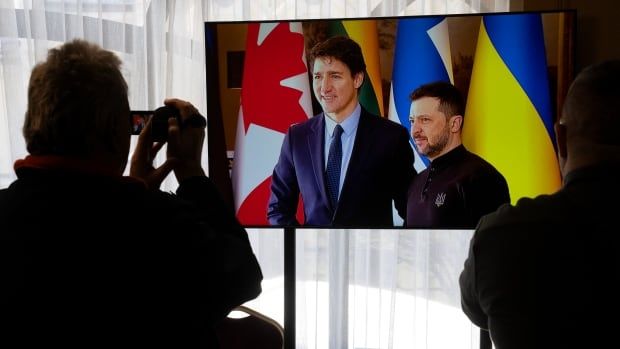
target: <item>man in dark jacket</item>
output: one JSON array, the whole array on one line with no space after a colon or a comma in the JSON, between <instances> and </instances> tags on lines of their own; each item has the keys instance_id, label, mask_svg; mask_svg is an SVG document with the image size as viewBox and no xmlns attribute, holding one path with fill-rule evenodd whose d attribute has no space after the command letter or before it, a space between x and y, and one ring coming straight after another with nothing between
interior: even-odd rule
<instances>
[{"instance_id":1,"label":"man in dark jacket","mask_svg":"<svg viewBox=\"0 0 620 349\"><path fill-rule=\"evenodd\" d=\"M436 229L473 229L483 215L494 211L502 204L510 202L509 190L505 178L489 163L477 155L468 151L462 144L461 136L465 102L459 90L449 82L438 81L420 86L410 94L411 103L410 113L411 134L419 153L428 157L431 161L430 165L411 181L408 192L406 226L413 228Z\"/></svg>"},{"instance_id":2,"label":"man in dark jacket","mask_svg":"<svg viewBox=\"0 0 620 349\"><path fill-rule=\"evenodd\" d=\"M405 217L407 185L416 173L413 166L414 159L406 129L400 125L366 111L359 103L359 91L365 78L366 67L360 46L350 38L337 35L315 45L311 51L310 65L312 69L314 95L321 105L323 112L302 123L291 126L284 138L279 158L273 172L267 217L271 225L282 226L354 227L377 228L394 226L392 204L401 217ZM298 222L296 216L300 196L303 201L304 221Z\"/></svg>"},{"instance_id":3,"label":"man in dark jacket","mask_svg":"<svg viewBox=\"0 0 620 349\"><path fill-rule=\"evenodd\" d=\"M153 158L163 144L152 142L150 121L140 135L131 162L130 177L122 176L128 159L131 127L126 83L120 72L120 61L115 55L87 42L77 40L50 51L47 60L33 68L28 93L28 108L23 129L29 155L14 165L18 179L0 193L0 347L72 347L109 346L216 347L214 327L232 308L259 295L262 275L245 232L202 169L200 158L205 132L204 127L182 127L186 119L202 117L190 103L175 99L166 100L164 104L178 109L181 118L169 118L167 160L159 169L152 166ZM176 195L159 191L159 185L172 170L179 183Z\"/></svg>"},{"instance_id":4,"label":"man in dark jacket","mask_svg":"<svg viewBox=\"0 0 620 349\"><path fill-rule=\"evenodd\" d=\"M600 348L617 346L618 314L620 310L620 281L619 246L620 232L616 215L620 210L618 173L620 169L620 138L617 133L620 126L620 61L616 60L592 66L579 74L569 89L561 118L555 126L560 164L563 176L563 187L554 195L542 195L534 199L523 198L514 206L504 205L496 212L482 218L472 239L469 255L460 278L463 310L476 325L489 329L496 349L519 348Z\"/></svg>"}]
</instances>

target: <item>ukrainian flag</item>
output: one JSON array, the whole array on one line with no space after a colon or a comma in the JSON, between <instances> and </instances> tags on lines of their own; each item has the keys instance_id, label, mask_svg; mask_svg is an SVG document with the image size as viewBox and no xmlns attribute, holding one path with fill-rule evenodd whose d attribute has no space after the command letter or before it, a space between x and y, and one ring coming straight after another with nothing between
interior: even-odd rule
<instances>
[{"instance_id":1,"label":"ukrainian flag","mask_svg":"<svg viewBox=\"0 0 620 349\"><path fill-rule=\"evenodd\" d=\"M329 36L336 36L340 35L347 36L359 44L366 64L366 75L365 80L359 91L359 97L360 103L365 109L374 114L384 116L383 95L381 86L381 74L379 56L379 47L377 25L376 20L343 20L330 22L328 30Z\"/></svg>"},{"instance_id":2,"label":"ukrainian flag","mask_svg":"<svg viewBox=\"0 0 620 349\"><path fill-rule=\"evenodd\" d=\"M410 130L409 114L411 102L409 96L413 90L424 84L437 81L453 82L452 63L447 18L443 17L433 17L398 20L397 25L396 39L389 106L389 118ZM415 159L414 166L418 172L424 170L430 162L425 156L419 154L411 140L414 151Z\"/></svg>"},{"instance_id":3,"label":"ukrainian flag","mask_svg":"<svg viewBox=\"0 0 620 349\"><path fill-rule=\"evenodd\" d=\"M560 172L556 154L545 50L543 36L542 20L539 14L483 16L479 32L464 121L463 142L468 149L484 158L496 167L506 178L513 203L522 197L534 197L540 194L555 192L561 185Z\"/></svg>"}]
</instances>

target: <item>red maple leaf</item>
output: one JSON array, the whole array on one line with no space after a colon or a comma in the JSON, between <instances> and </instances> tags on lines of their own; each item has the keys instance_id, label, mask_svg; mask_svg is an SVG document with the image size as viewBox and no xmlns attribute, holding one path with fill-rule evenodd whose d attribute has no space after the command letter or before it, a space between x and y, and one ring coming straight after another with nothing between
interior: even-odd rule
<instances>
[{"instance_id":1,"label":"red maple leaf","mask_svg":"<svg viewBox=\"0 0 620 349\"><path fill-rule=\"evenodd\" d=\"M248 29L241 96L244 118L244 126L246 133L250 123L262 126L282 133L286 132L291 124L307 120L307 116L299 103L302 91L280 85L281 81L308 71L302 59L304 52L304 39L302 33L290 32L290 23L279 23L267 36L259 46L258 39L260 24L248 24Z\"/></svg>"}]
</instances>

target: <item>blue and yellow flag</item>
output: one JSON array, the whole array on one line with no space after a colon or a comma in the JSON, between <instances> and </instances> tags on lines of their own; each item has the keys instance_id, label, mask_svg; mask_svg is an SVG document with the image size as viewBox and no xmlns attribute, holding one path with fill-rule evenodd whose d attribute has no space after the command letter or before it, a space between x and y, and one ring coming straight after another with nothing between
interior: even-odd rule
<instances>
[{"instance_id":1,"label":"blue and yellow flag","mask_svg":"<svg viewBox=\"0 0 620 349\"><path fill-rule=\"evenodd\" d=\"M397 22L396 42L395 46L389 109L389 118L410 130L409 114L411 102L408 95L421 85L437 81L453 82L452 63L447 19L443 16L422 18L402 19ZM424 170L430 162L424 155L419 154L414 146L415 161L414 166L418 172Z\"/></svg>"},{"instance_id":2,"label":"blue and yellow flag","mask_svg":"<svg viewBox=\"0 0 620 349\"><path fill-rule=\"evenodd\" d=\"M468 149L484 158L496 167L507 180L513 204L520 198L555 192L561 185L560 171L554 145L555 141L541 16L537 14L483 16L479 32L464 121L463 142Z\"/></svg>"}]
</instances>

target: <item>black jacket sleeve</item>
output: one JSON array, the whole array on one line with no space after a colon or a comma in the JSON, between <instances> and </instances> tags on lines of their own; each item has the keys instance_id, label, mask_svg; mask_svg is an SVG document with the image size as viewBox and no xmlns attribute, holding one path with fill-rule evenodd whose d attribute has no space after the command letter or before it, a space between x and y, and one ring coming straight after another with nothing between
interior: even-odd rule
<instances>
[{"instance_id":1,"label":"black jacket sleeve","mask_svg":"<svg viewBox=\"0 0 620 349\"><path fill-rule=\"evenodd\" d=\"M461 295L461 305L464 312L475 325L481 328L488 329L488 319L481 306L477 286L476 261L474 247L475 235L471 240L468 257L465 262L463 271L461 273L459 280Z\"/></svg>"},{"instance_id":2,"label":"black jacket sleeve","mask_svg":"<svg viewBox=\"0 0 620 349\"><path fill-rule=\"evenodd\" d=\"M208 177L194 177L183 181L177 190L178 197L191 203L196 206L200 220L198 224L198 233L194 238L194 245L200 255L199 262L204 277L209 279L206 302L203 306L204 312L208 314L211 323L215 323L224 317L235 307L258 296L261 291L262 274L258 263L249 243L247 233L237 220L232 210L222 199L217 189Z\"/></svg>"}]
</instances>

